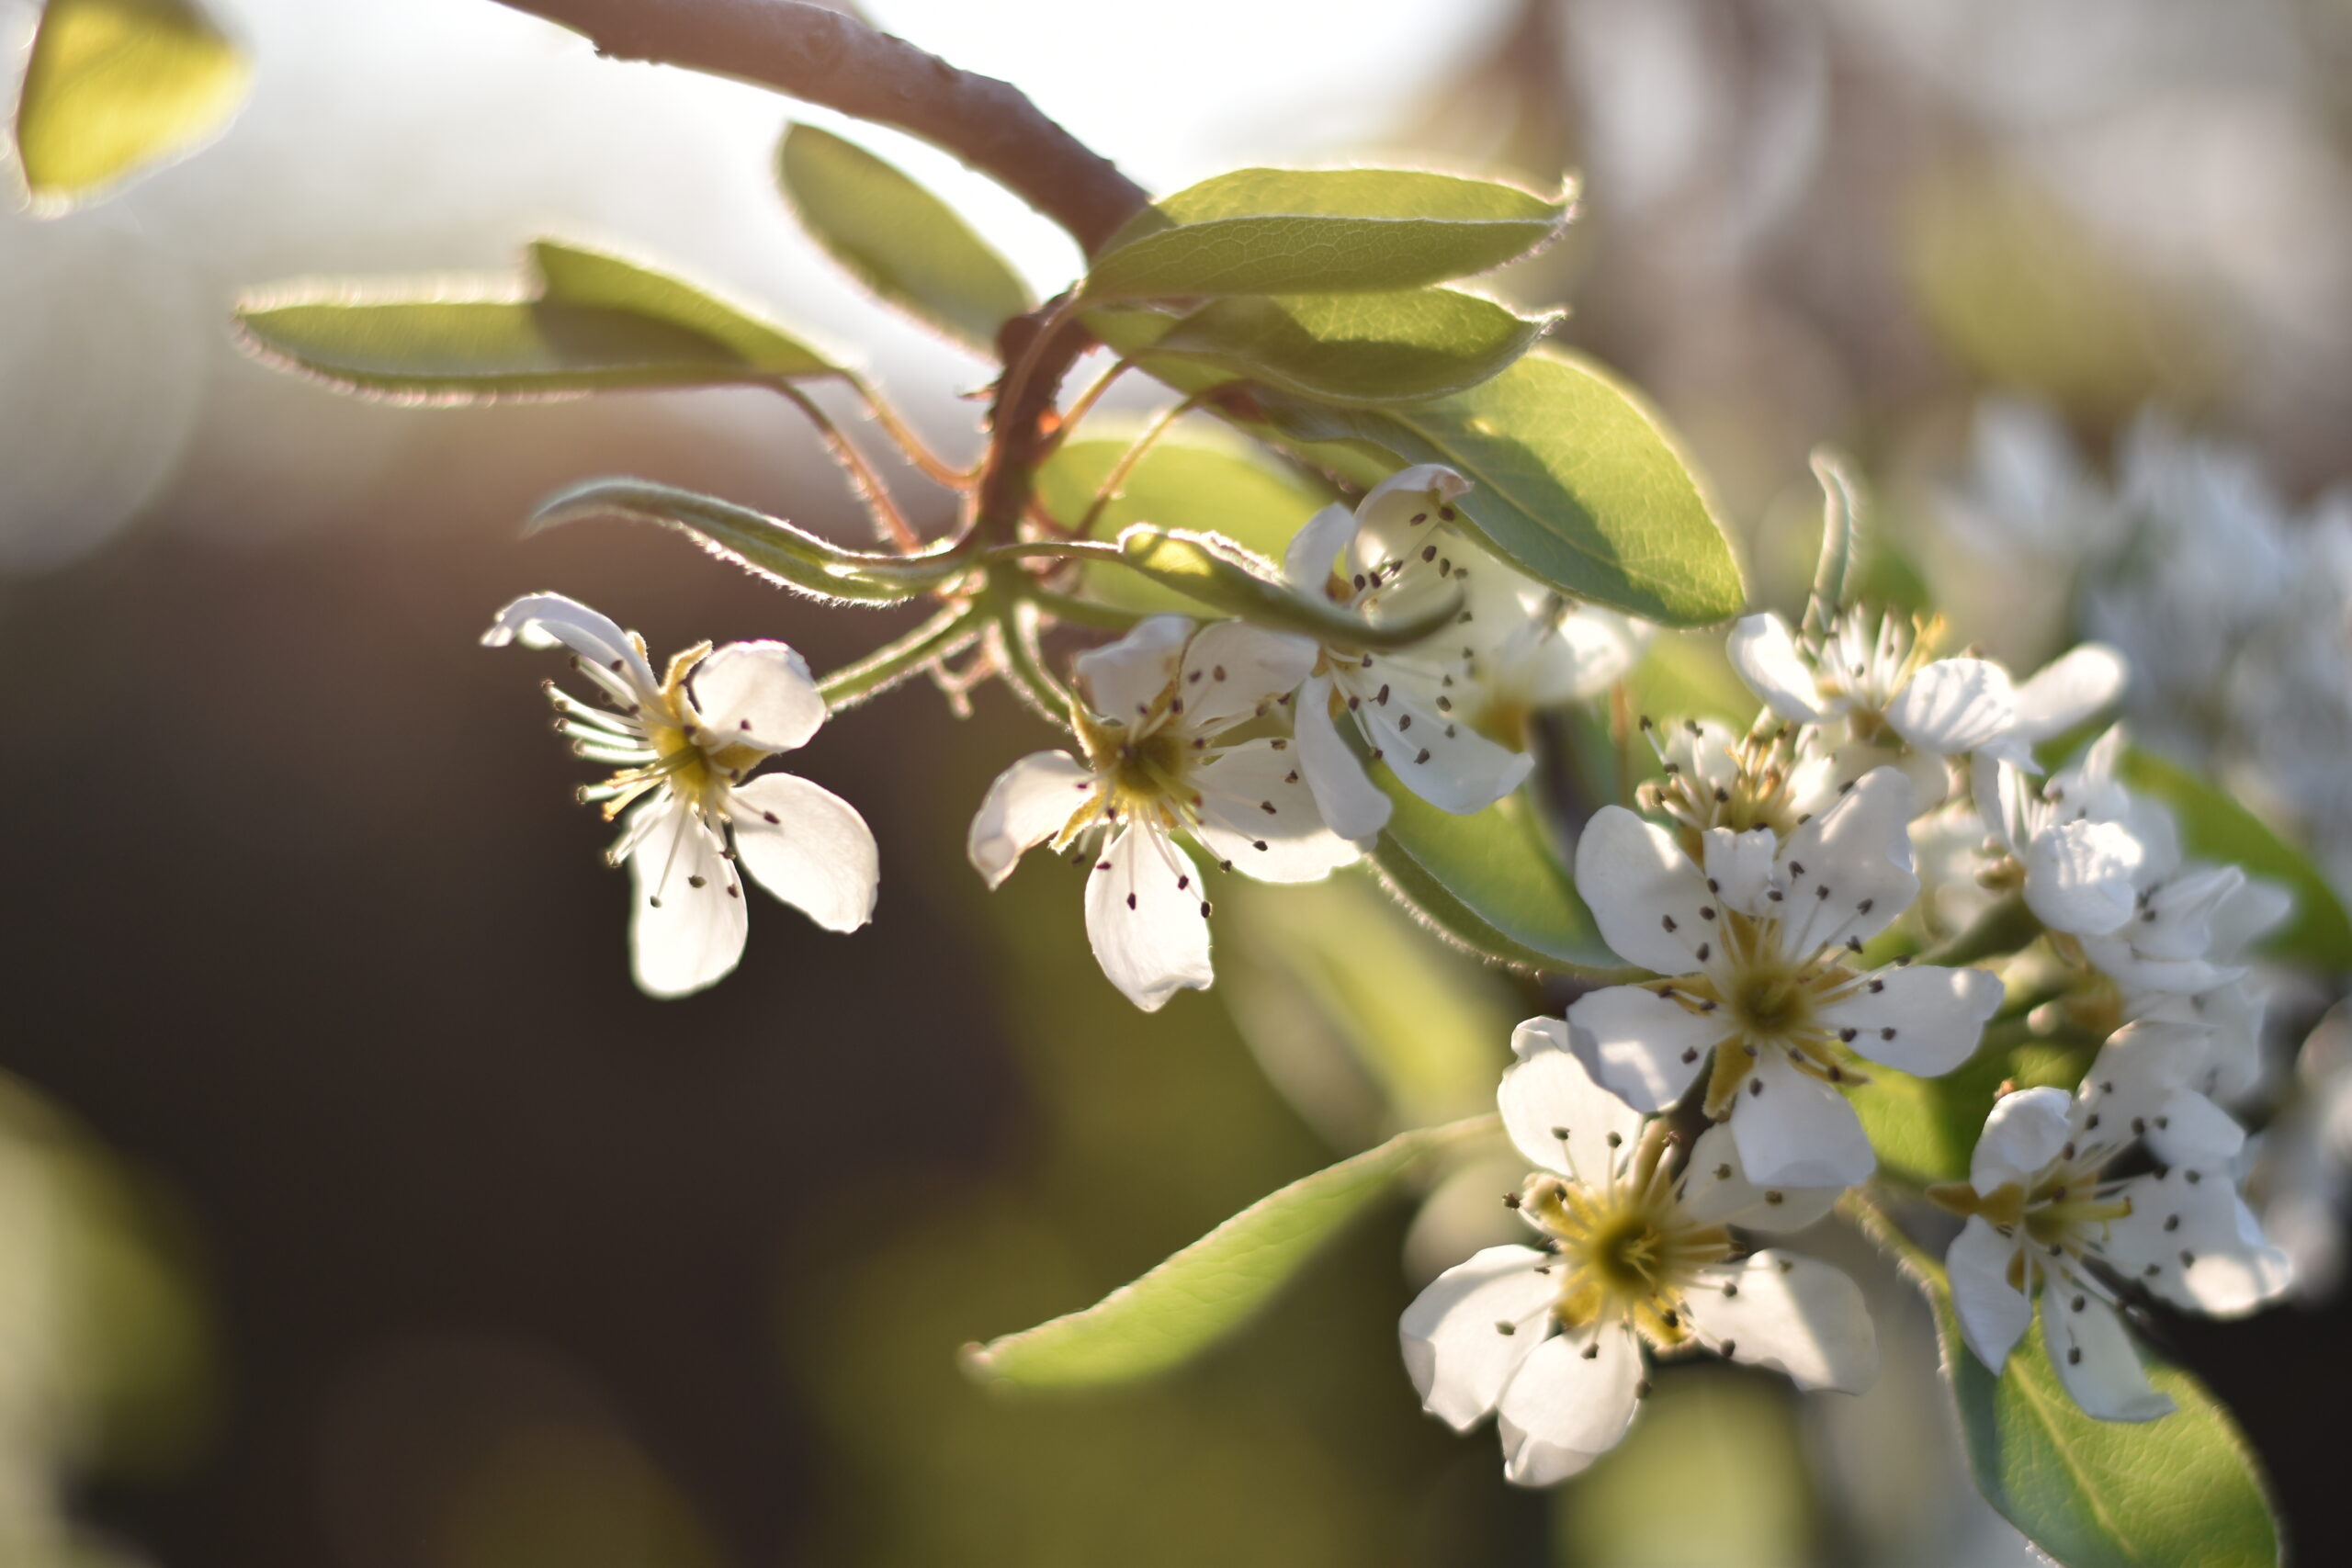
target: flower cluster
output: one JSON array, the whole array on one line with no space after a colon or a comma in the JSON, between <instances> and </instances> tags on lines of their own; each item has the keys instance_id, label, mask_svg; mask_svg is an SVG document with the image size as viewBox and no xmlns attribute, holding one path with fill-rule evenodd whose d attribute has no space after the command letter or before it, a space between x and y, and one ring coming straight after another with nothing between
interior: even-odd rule
<instances>
[{"instance_id":1,"label":"flower cluster","mask_svg":"<svg viewBox=\"0 0 2352 1568\"><path fill-rule=\"evenodd\" d=\"M1749 616L1729 635L1729 659L1766 707L1744 738L1710 723L1646 728L1663 773L1642 793L1651 816L1608 805L1590 817L1576 850L1576 883L1611 951L1656 977L1588 990L1555 1019L1522 1024L1498 1098L1506 1131L1538 1172L1507 1201L1537 1233L1536 1246L1489 1247L1438 1278L1403 1316L1404 1359L1428 1409L1458 1427L1497 1416L1510 1480L1538 1485L1573 1474L1620 1438L1633 1416L1651 1357L1701 1347L1786 1370L1802 1386L1859 1389L1876 1365L1868 1317L1851 1282L1813 1260L1742 1250L1736 1233L1801 1228L1875 1174L1879 1157L1848 1094L1883 1072L1938 1077L1973 1059L2004 1001L2105 1039L2076 1090L2036 1087L1996 1100L1965 1181L1929 1193L1967 1221L1950 1254L1951 1290L1968 1346L1998 1373L2040 1305L2052 1365L2085 1410L2109 1420L2145 1420L2171 1407L2146 1382L2123 1314L2149 1299L2218 1316L2245 1313L2279 1296L2291 1274L2239 1190L2245 1134L2221 1105L2252 1083L2259 1014L2240 955L2286 906L2237 868L2185 863L2169 813L2120 783L2118 730L2044 784L2034 746L2091 717L2124 688L2125 662L2105 647L2078 648L2022 685L1989 659L1928 657L1935 628L1849 612L1803 640L1774 616ZM2029 912L2042 936L1991 942L1975 963L1912 962L1924 852L1945 877L1969 876L1973 919L1997 926L2004 897Z\"/></svg>"}]
</instances>

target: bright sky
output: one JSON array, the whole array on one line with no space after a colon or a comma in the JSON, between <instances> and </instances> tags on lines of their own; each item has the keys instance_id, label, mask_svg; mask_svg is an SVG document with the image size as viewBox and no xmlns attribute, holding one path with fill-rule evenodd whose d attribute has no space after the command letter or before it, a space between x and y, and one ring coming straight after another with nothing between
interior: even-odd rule
<instances>
[{"instance_id":1,"label":"bright sky","mask_svg":"<svg viewBox=\"0 0 2352 1568\"><path fill-rule=\"evenodd\" d=\"M206 0L253 49L259 65L254 100L222 140L190 161L146 176L109 203L46 221L0 208L0 571L41 570L74 559L145 508L202 488L207 517L266 536L334 513L439 435L430 415L342 404L237 362L225 347L225 310L241 288L294 277L508 270L523 241L548 231L615 243L731 289L933 397L914 400L917 418L969 423L949 394L977 379L976 367L875 310L797 233L774 192L769 160L781 123L796 114L857 136L958 203L1048 293L1074 270L1075 248L1013 198L929 148L748 87L597 59L581 40L484 0ZM1510 0L1190 0L1179 8L1073 0L873 0L879 23L964 66L1020 82L1046 109L1152 188L1166 190L1246 162L1338 162L1499 29ZM36 10L29 0L0 0L0 57L20 61Z\"/></svg>"}]
</instances>

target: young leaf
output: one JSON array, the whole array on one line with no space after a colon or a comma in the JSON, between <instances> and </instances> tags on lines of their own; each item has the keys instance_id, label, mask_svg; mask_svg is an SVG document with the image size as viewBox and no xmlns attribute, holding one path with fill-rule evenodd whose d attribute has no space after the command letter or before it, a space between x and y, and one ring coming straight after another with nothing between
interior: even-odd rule
<instances>
[{"instance_id":1,"label":"young leaf","mask_svg":"<svg viewBox=\"0 0 2352 1568\"><path fill-rule=\"evenodd\" d=\"M62 202L79 198L163 160L187 153L219 132L243 100L252 73L243 54L191 0L51 0L42 13L24 79L15 124L18 156L34 197Z\"/></svg>"},{"instance_id":2,"label":"young leaf","mask_svg":"<svg viewBox=\"0 0 2352 1568\"><path fill-rule=\"evenodd\" d=\"M2193 856L2242 865L2249 874L2285 885L2294 895L2296 908L2287 921L2259 944L2267 954L2334 972L2352 968L2352 924L2334 889L2305 855L2222 788L2159 755L2134 748L2126 751L2120 773L2126 785L2167 803L2180 818L2185 849Z\"/></svg>"},{"instance_id":3,"label":"young leaf","mask_svg":"<svg viewBox=\"0 0 2352 1568\"><path fill-rule=\"evenodd\" d=\"M1113 234L1089 271L1082 295L1092 300L1259 293L1356 292L1407 288L1483 272L1532 250L1553 237L1569 216L1570 198L1547 199L1508 186L1426 173L1374 170L1314 171L1249 169L1220 175L1156 203Z\"/></svg>"},{"instance_id":4,"label":"young leaf","mask_svg":"<svg viewBox=\"0 0 2352 1568\"><path fill-rule=\"evenodd\" d=\"M779 180L797 217L820 247L876 294L986 357L995 355L997 331L1008 318L1032 310L1035 303L1025 282L950 207L893 165L844 140L810 125L790 125L778 150Z\"/></svg>"},{"instance_id":5,"label":"young leaf","mask_svg":"<svg viewBox=\"0 0 2352 1568\"><path fill-rule=\"evenodd\" d=\"M287 360L344 389L462 402L498 397L563 395L617 389L752 384L839 373L831 362L780 330L680 280L605 254L542 241L531 251L542 283L537 297L524 300L447 299L362 299L346 296L245 304L237 313L246 342L266 356Z\"/></svg>"},{"instance_id":6,"label":"young leaf","mask_svg":"<svg viewBox=\"0 0 2352 1568\"><path fill-rule=\"evenodd\" d=\"M612 254L551 240L539 240L530 246L531 258L543 282L543 299L563 304L613 310L662 321L720 344L749 367L774 377L810 377L834 373L837 367L812 349L757 318L677 278Z\"/></svg>"},{"instance_id":7,"label":"young leaf","mask_svg":"<svg viewBox=\"0 0 2352 1568\"><path fill-rule=\"evenodd\" d=\"M1497 961L1522 967L1614 981L1630 976L1601 941L1593 921L1525 796L1516 795L1471 816L1453 816L1430 805L1403 786L1385 765L1373 763L1370 774L1393 803L1390 819L1371 855L1376 867L1397 896L1445 934Z\"/></svg>"},{"instance_id":8,"label":"young leaf","mask_svg":"<svg viewBox=\"0 0 2352 1568\"><path fill-rule=\"evenodd\" d=\"M1422 400L1460 391L1493 378L1524 355L1558 317L1526 319L1489 300L1452 289L1423 288L1399 292L1230 297L1215 299L1179 318L1147 310L1096 310L1082 317L1091 330L1159 376L1184 361L1271 388L1325 401L1363 403Z\"/></svg>"},{"instance_id":9,"label":"young leaf","mask_svg":"<svg viewBox=\"0 0 2352 1568\"><path fill-rule=\"evenodd\" d=\"M1378 454L1397 464L1439 463L1453 468L1475 483L1458 503L1474 536L1530 574L1567 593L1668 626L1706 625L1729 619L1746 602L1740 571L1708 500L1655 415L1611 376L1581 358L1544 351L1529 355L1482 386L1431 402L1348 409L1268 391L1258 400L1273 425L1294 440Z\"/></svg>"},{"instance_id":10,"label":"young leaf","mask_svg":"<svg viewBox=\"0 0 2352 1568\"><path fill-rule=\"evenodd\" d=\"M1461 609L1460 595L1453 595L1413 617L1374 626L1329 601L1299 593L1280 581L1278 570L1269 561L1253 558L1216 535L1199 536L1136 524L1121 533L1118 563L1160 587L1210 607L1276 629L1370 649L1409 647L1452 621Z\"/></svg>"},{"instance_id":11,"label":"young leaf","mask_svg":"<svg viewBox=\"0 0 2352 1568\"><path fill-rule=\"evenodd\" d=\"M1245 1323L1331 1237L1431 1154L1496 1130L1495 1118L1486 1117L1404 1133L1375 1147L1289 1184L1219 1224L1214 1230L1089 1308L965 1350L966 1371L980 1380L1028 1388L1100 1386L1125 1382L1170 1370L1207 1349Z\"/></svg>"},{"instance_id":12,"label":"young leaf","mask_svg":"<svg viewBox=\"0 0 2352 1568\"><path fill-rule=\"evenodd\" d=\"M1849 601L1850 585L1861 553L1860 503L1859 488L1842 454L1824 445L1811 454L1811 467L1825 496L1823 532L1815 580L1804 616L1804 629L1820 632L1835 622Z\"/></svg>"},{"instance_id":13,"label":"young leaf","mask_svg":"<svg viewBox=\"0 0 2352 1568\"><path fill-rule=\"evenodd\" d=\"M1313 513L1334 498L1329 491L1221 426L1206 422L1170 433L1147 450L1126 475L1119 494L1105 506L1097 532L1113 536L1137 521L1193 534L1217 533L1257 555L1278 560L1293 535ZM1075 525L1130 444L1125 439L1077 439L1059 446L1035 473L1036 498L1047 513L1066 525ZM1141 613L1197 614L1197 603L1114 564L1088 561L1084 570L1087 594L1118 608Z\"/></svg>"},{"instance_id":14,"label":"young leaf","mask_svg":"<svg viewBox=\"0 0 2352 1568\"><path fill-rule=\"evenodd\" d=\"M570 488L541 505L530 521L533 531L590 517L620 517L668 525L699 539L714 553L817 598L890 604L910 599L968 570L961 560L944 552L932 556L887 556L844 550L786 522L700 493L636 479L597 479Z\"/></svg>"},{"instance_id":15,"label":"young leaf","mask_svg":"<svg viewBox=\"0 0 2352 1568\"><path fill-rule=\"evenodd\" d=\"M2145 1423L2107 1422L2085 1414L2058 1382L2038 1329L2028 1332L1997 1378L1967 1348L1959 1333L1946 1281L1938 1269L1927 1280L1950 1389L1976 1483L1987 1500L2042 1551L2067 1568L2271 1568L2281 1561L2278 1532L2254 1452L2224 1407L2189 1371L2144 1355L2152 1384L2177 1406L2172 1414ZM2041 1311L2063 1305L2044 1293Z\"/></svg>"}]
</instances>

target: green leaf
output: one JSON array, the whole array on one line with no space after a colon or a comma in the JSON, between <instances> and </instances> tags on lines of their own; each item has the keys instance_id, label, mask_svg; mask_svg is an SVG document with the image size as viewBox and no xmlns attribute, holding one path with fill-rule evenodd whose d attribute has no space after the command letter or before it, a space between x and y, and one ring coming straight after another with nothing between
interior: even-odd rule
<instances>
[{"instance_id":1,"label":"green leaf","mask_svg":"<svg viewBox=\"0 0 2352 1568\"><path fill-rule=\"evenodd\" d=\"M2107 1422L2085 1415L2059 1382L2037 1327L2021 1340L1997 1379L1965 1348L1941 1270L1929 1270L1928 1288L1950 1389L1976 1483L1987 1500L2042 1551L2068 1568L2268 1568L2281 1562L2279 1540L2256 1459L2229 1413L2190 1372L2143 1352L2152 1385L2174 1400L2176 1412L2147 1423Z\"/></svg>"},{"instance_id":2,"label":"green leaf","mask_svg":"<svg viewBox=\"0 0 2352 1568\"><path fill-rule=\"evenodd\" d=\"M1466 1122L1404 1133L1375 1147L1291 1183L1249 1207L1091 1307L965 1350L964 1365L976 1379L1028 1388L1099 1386L1130 1381L1172 1369L1212 1347L1252 1316L1335 1235L1421 1162L1442 1149L1496 1131L1496 1118L1485 1115Z\"/></svg>"},{"instance_id":3,"label":"green leaf","mask_svg":"<svg viewBox=\"0 0 2352 1568\"><path fill-rule=\"evenodd\" d=\"M1113 536L1137 521L1195 534L1216 532L1258 555L1278 560L1291 537L1313 513L1334 499L1332 493L1292 468L1282 467L1257 446L1212 423L1201 422L1164 435L1141 456L1102 515L1099 530ZM1036 497L1049 515L1074 526L1130 444L1129 440L1089 438L1061 444L1035 473ZM1135 613L1197 613L1194 601L1116 566L1089 561L1084 571L1087 596Z\"/></svg>"},{"instance_id":4,"label":"green leaf","mask_svg":"<svg viewBox=\"0 0 2352 1568\"><path fill-rule=\"evenodd\" d=\"M604 254L543 240L531 248L542 284L537 298L524 300L426 299L367 300L350 297L246 303L237 314L247 341L264 355L286 360L345 389L459 401L512 396L545 396L619 389L772 383L775 379L840 374L827 359L776 328L674 277Z\"/></svg>"},{"instance_id":5,"label":"green leaf","mask_svg":"<svg viewBox=\"0 0 2352 1568\"><path fill-rule=\"evenodd\" d=\"M1218 913L1237 940L1221 962L1217 989L1257 1055L1279 1078L1364 1086L1359 1124L1395 1126L1460 1116L1493 1101L1496 1081L1510 1059L1507 1043L1524 1010L1508 980L1442 943L1434 942L1365 875L1347 874L1306 886L1236 885L1218 899ZM1277 1071L1278 1063L1295 1065L1291 1076Z\"/></svg>"},{"instance_id":6,"label":"green leaf","mask_svg":"<svg viewBox=\"0 0 2352 1568\"><path fill-rule=\"evenodd\" d=\"M594 480L568 489L542 504L530 519L532 531L592 517L620 517L673 527L696 538L714 553L809 595L830 600L890 604L912 598L970 569L961 558L944 548L933 556L889 556L845 550L779 519L707 495L641 480L621 479Z\"/></svg>"},{"instance_id":7,"label":"green leaf","mask_svg":"<svg viewBox=\"0 0 2352 1568\"><path fill-rule=\"evenodd\" d=\"M1510 796L1476 814L1456 817L1430 805L1403 786L1385 765L1374 762L1369 773L1392 801L1392 816L1372 853L1374 864L1395 892L1446 935L1498 961L1524 967L1614 981L1632 976L1606 946L1525 794Z\"/></svg>"},{"instance_id":8,"label":"green leaf","mask_svg":"<svg viewBox=\"0 0 2352 1568\"><path fill-rule=\"evenodd\" d=\"M185 154L220 132L243 101L252 75L246 57L191 0L51 0L42 14L26 72L15 124L18 156L34 197L60 203L80 198L161 161Z\"/></svg>"},{"instance_id":9,"label":"green leaf","mask_svg":"<svg viewBox=\"0 0 2352 1568\"><path fill-rule=\"evenodd\" d=\"M1379 455L1397 465L1437 462L1457 469L1476 486L1459 501L1468 532L1523 570L1563 592L1668 626L1713 625L1737 614L1746 601L1740 571L1709 502L1654 413L1606 372L1580 358L1544 351L1529 355L1481 387L1430 402L1368 408L1338 407L1268 391L1258 400L1274 427L1295 440Z\"/></svg>"},{"instance_id":10,"label":"green leaf","mask_svg":"<svg viewBox=\"0 0 2352 1568\"><path fill-rule=\"evenodd\" d=\"M2048 1044L2030 1044L2008 1049L1987 1049L1943 1077L1925 1078L1874 1065L1868 1066L1868 1082L1849 1087L1845 1092L1861 1122L1884 1173L1918 1186L1966 1179L1973 1148L2004 1082L2020 1089L2052 1086L2073 1090L2087 1066L2087 1055Z\"/></svg>"},{"instance_id":11,"label":"green leaf","mask_svg":"<svg viewBox=\"0 0 2352 1568\"><path fill-rule=\"evenodd\" d=\"M1306 171L1249 169L1217 176L1155 204L1131 220L1108 240L1088 273L1082 294L1093 300L1230 294L1380 291L1407 288L1483 272L1532 250L1553 237L1568 218L1571 198L1547 199L1508 186L1426 173L1374 170Z\"/></svg>"},{"instance_id":12,"label":"green leaf","mask_svg":"<svg viewBox=\"0 0 2352 1568\"><path fill-rule=\"evenodd\" d=\"M777 152L781 184L801 223L822 248L873 292L985 356L995 355L997 332L1007 319L1032 310L1035 302L1025 282L949 206L897 168L854 143L812 126L795 124L788 128Z\"/></svg>"},{"instance_id":13,"label":"green leaf","mask_svg":"<svg viewBox=\"0 0 2352 1568\"><path fill-rule=\"evenodd\" d=\"M1139 524L1124 530L1118 540L1119 564L1168 591L1201 604L1277 629L1362 649L1396 649L1411 646L1453 620L1463 604L1458 593L1410 618L1374 625L1325 599L1303 594L1284 584L1272 562L1251 556L1219 536L1186 534Z\"/></svg>"},{"instance_id":14,"label":"green leaf","mask_svg":"<svg viewBox=\"0 0 2352 1568\"><path fill-rule=\"evenodd\" d=\"M2198 858L2239 864L2251 875L2285 885L2295 897L2295 909L2287 921L2258 945L2268 955L2336 972L2352 969L2352 925L2335 890L2303 853L2219 786L2159 755L2134 748L2127 750L2120 770L2125 784L2168 804L2179 816L2186 852Z\"/></svg>"},{"instance_id":15,"label":"green leaf","mask_svg":"<svg viewBox=\"0 0 2352 1568\"><path fill-rule=\"evenodd\" d=\"M667 323L720 344L745 366L768 376L792 378L836 374L837 367L812 349L764 321L677 278L609 254L550 240L534 241L529 253L543 282L543 298L552 302L620 311Z\"/></svg>"},{"instance_id":16,"label":"green leaf","mask_svg":"<svg viewBox=\"0 0 2352 1568\"><path fill-rule=\"evenodd\" d=\"M1137 358L1128 343L1150 344L1138 362L1157 375L1184 361L1312 400L1349 403L1423 400L1457 392L1491 378L1524 355L1558 318L1526 319L1489 300L1451 289L1425 288L1399 292L1232 297L1215 299L1179 318L1142 309L1086 311L1081 319L1099 337Z\"/></svg>"}]
</instances>

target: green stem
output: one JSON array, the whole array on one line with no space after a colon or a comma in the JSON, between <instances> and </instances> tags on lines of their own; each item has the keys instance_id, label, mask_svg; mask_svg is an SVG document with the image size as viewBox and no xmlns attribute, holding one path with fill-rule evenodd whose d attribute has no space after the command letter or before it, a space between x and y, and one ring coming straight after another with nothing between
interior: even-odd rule
<instances>
[{"instance_id":1,"label":"green stem","mask_svg":"<svg viewBox=\"0 0 2352 1568\"><path fill-rule=\"evenodd\" d=\"M1941 1275L1941 1264L1905 1234L1875 1190L1876 1183L1851 1189L1838 1201L1838 1211L1884 1253L1895 1258L1905 1269L1924 1278L1931 1279Z\"/></svg>"},{"instance_id":2,"label":"green stem","mask_svg":"<svg viewBox=\"0 0 2352 1568\"><path fill-rule=\"evenodd\" d=\"M1024 597L1039 610L1059 621L1104 630L1124 631L1130 629L1145 617L1146 613L1128 610L1042 589L1033 588L1025 591Z\"/></svg>"},{"instance_id":3,"label":"green stem","mask_svg":"<svg viewBox=\"0 0 2352 1568\"><path fill-rule=\"evenodd\" d=\"M1208 389L1192 394L1161 413L1131 444L1105 477L1087 510L1073 531L1081 540L1091 536L1103 511L1118 496L1124 484L1146 452L1176 423L1211 394Z\"/></svg>"},{"instance_id":4,"label":"green stem","mask_svg":"<svg viewBox=\"0 0 2352 1568\"><path fill-rule=\"evenodd\" d=\"M1023 541L991 547L982 551L978 558L984 562L1008 561L1022 559L1122 559L1122 552L1116 544L1081 539Z\"/></svg>"},{"instance_id":5,"label":"green stem","mask_svg":"<svg viewBox=\"0 0 2352 1568\"><path fill-rule=\"evenodd\" d=\"M853 490L886 535L903 553L913 554L922 549L922 542L903 515L880 478L862 452L807 394L790 381L779 379L769 384L795 404L816 428L827 448L850 480Z\"/></svg>"},{"instance_id":6,"label":"green stem","mask_svg":"<svg viewBox=\"0 0 2352 1568\"><path fill-rule=\"evenodd\" d=\"M2018 953L2041 934L2042 927L2026 906L2020 894L2009 894L1985 910L1974 923L1942 944L1917 954L1919 963L1948 966L1962 966L1984 958Z\"/></svg>"},{"instance_id":7,"label":"green stem","mask_svg":"<svg viewBox=\"0 0 2352 1568\"><path fill-rule=\"evenodd\" d=\"M837 711L873 696L950 651L977 632L981 616L968 604L956 604L946 609L902 638L823 677L818 684L830 707Z\"/></svg>"}]
</instances>

